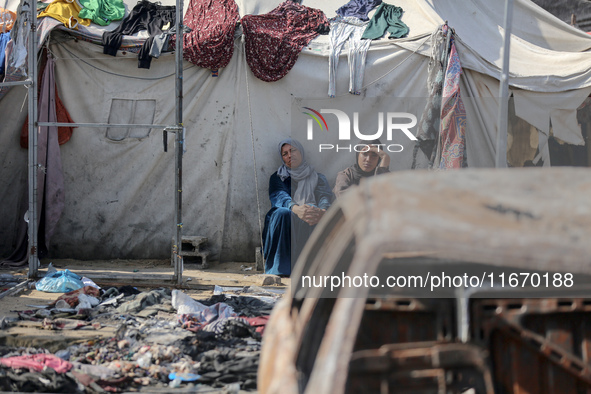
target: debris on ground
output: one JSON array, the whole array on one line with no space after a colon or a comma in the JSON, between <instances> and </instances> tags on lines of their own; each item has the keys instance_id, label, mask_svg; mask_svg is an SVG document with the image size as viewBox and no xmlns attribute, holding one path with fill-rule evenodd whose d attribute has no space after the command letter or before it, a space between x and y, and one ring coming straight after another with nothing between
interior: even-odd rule
<instances>
[{"instance_id":1,"label":"debris on ground","mask_svg":"<svg viewBox=\"0 0 591 394\"><path fill-rule=\"evenodd\" d=\"M195 299L182 291L160 288L142 291L130 286L100 288L91 281L86 281L83 286L56 297L49 305L18 311L18 319L0 319L2 327L7 328L19 324L31 324L41 330L49 330L57 332L94 331L111 326L115 335L71 341L63 341L63 345L49 349L39 346L0 346L0 391L16 391L90 393L141 391L173 392L177 390L196 392L235 392L256 390L257 371L262 338L267 320L275 303L282 295L282 289L267 290L256 286L234 287L216 286L213 296L203 299ZM53 272L51 277L68 282L73 277L69 273L57 274Z\"/></svg>"}]
</instances>

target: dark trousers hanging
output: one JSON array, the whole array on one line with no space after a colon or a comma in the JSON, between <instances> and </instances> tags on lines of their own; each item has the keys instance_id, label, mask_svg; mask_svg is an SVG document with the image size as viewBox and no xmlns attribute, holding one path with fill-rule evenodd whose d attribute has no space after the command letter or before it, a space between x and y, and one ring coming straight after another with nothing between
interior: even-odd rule
<instances>
[{"instance_id":1,"label":"dark trousers hanging","mask_svg":"<svg viewBox=\"0 0 591 394\"><path fill-rule=\"evenodd\" d=\"M103 53L109 55L116 56L117 51L121 45L123 35L131 35L143 30L147 30L149 37L142 46L138 55L138 68L150 68L151 58L149 54L152 44L156 35L162 33L162 27L168 23L174 26L176 15L176 6L164 6L152 3L146 0L142 0L134 7L130 13L115 30L103 34L102 40L104 48Z\"/></svg>"}]
</instances>

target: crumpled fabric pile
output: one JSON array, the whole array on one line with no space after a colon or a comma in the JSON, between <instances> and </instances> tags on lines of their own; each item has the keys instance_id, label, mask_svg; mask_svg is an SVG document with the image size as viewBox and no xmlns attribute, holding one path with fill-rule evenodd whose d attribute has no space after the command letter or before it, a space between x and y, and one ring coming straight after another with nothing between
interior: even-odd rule
<instances>
[{"instance_id":1,"label":"crumpled fabric pile","mask_svg":"<svg viewBox=\"0 0 591 394\"><path fill-rule=\"evenodd\" d=\"M278 295L263 297L221 294L197 301L181 291L162 288L141 292L129 286L117 288L99 289L90 285L61 295L45 308L39 307L18 312L20 320L33 321L42 330L99 330L108 326L115 331L115 336L63 341L59 349L50 349L0 346L0 391L91 393L144 391L157 388L160 392L172 392L176 389L196 391L221 390L227 392L256 391L257 370L264 327ZM9 321L8 326L19 322Z\"/></svg>"}]
</instances>

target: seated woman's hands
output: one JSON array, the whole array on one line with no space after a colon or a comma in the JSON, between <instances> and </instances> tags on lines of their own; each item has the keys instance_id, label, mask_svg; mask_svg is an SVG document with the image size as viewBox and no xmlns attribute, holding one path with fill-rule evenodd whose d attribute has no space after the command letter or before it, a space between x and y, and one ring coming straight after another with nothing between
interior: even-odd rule
<instances>
[{"instance_id":1,"label":"seated woman's hands","mask_svg":"<svg viewBox=\"0 0 591 394\"><path fill-rule=\"evenodd\" d=\"M383 150L381 149L377 152L380 159L379 162L379 167L389 168L390 163L390 159L389 155Z\"/></svg>"},{"instance_id":2,"label":"seated woman's hands","mask_svg":"<svg viewBox=\"0 0 591 394\"><path fill-rule=\"evenodd\" d=\"M324 214L325 210L314 206L305 204L306 205L294 205L291 210L302 220L311 226L316 225L320 220Z\"/></svg>"}]
</instances>

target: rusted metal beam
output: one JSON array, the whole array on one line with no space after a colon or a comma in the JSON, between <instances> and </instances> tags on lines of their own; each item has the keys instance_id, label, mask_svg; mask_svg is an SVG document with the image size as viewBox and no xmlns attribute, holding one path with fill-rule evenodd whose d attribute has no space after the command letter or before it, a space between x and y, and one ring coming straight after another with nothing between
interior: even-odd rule
<instances>
[{"instance_id":1,"label":"rusted metal beam","mask_svg":"<svg viewBox=\"0 0 591 394\"><path fill-rule=\"evenodd\" d=\"M350 384L356 387L358 379L367 380L367 374L378 375L382 382L387 382L388 392L405 392L405 390L416 390L437 387L438 392L449 392L451 387L464 387L468 385L474 388L480 393L494 393L493 383L488 362L488 352L482 348L470 344L431 342L408 343L384 345L377 349L357 351L352 354L349 370L351 374ZM447 371L461 372L454 375L455 377L446 379Z\"/></svg>"},{"instance_id":2,"label":"rusted metal beam","mask_svg":"<svg viewBox=\"0 0 591 394\"><path fill-rule=\"evenodd\" d=\"M543 388L550 392L572 393L587 392L591 389L591 366L575 355L542 336L521 327L504 319L495 319L495 328L492 332L489 346L497 384L510 392L518 393L525 392L539 392ZM532 375L531 371L537 371Z\"/></svg>"}]
</instances>

